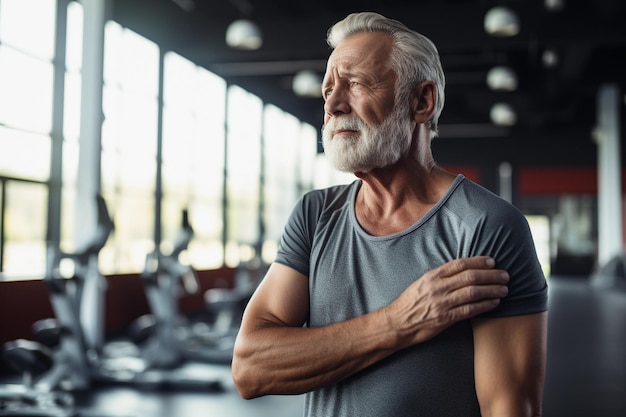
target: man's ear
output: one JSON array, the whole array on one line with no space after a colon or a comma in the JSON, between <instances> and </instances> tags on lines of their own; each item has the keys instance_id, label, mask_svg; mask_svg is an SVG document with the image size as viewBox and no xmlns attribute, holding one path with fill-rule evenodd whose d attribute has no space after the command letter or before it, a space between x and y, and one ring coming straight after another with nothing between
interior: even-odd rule
<instances>
[{"instance_id":1,"label":"man's ear","mask_svg":"<svg viewBox=\"0 0 626 417\"><path fill-rule=\"evenodd\" d=\"M424 81L415 87L411 103L411 108L414 121L421 124L427 123L431 119L434 112L437 98L436 87L435 83L431 81Z\"/></svg>"}]
</instances>

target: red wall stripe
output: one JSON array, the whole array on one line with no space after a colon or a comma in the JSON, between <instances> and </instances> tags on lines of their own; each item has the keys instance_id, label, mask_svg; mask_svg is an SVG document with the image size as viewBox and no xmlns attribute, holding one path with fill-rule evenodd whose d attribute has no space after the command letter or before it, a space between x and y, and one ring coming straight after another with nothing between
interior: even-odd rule
<instances>
[{"instance_id":1,"label":"red wall stripe","mask_svg":"<svg viewBox=\"0 0 626 417\"><path fill-rule=\"evenodd\" d=\"M451 173L456 174L461 174L473 182L480 183L480 171L477 167L473 166L461 166L443 165L440 167Z\"/></svg>"},{"instance_id":2,"label":"red wall stripe","mask_svg":"<svg viewBox=\"0 0 626 417\"><path fill-rule=\"evenodd\" d=\"M583 194L597 194L597 172L595 167L583 168L567 168L563 167L555 168L545 167L543 168L524 168L520 169L518 178L519 192L522 196L533 195Z\"/></svg>"},{"instance_id":3,"label":"red wall stripe","mask_svg":"<svg viewBox=\"0 0 626 417\"><path fill-rule=\"evenodd\" d=\"M596 195L598 191L598 180L596 167L574 168L559 167L557 168L550 167L532 168L520 168L518 179L519 191L522 196L541 195L551 195L570 194L581 195L586 194ZM626 170L622 170L621 179L621 185L622 193L626 193Z\"/></svg>"}]
</instances>

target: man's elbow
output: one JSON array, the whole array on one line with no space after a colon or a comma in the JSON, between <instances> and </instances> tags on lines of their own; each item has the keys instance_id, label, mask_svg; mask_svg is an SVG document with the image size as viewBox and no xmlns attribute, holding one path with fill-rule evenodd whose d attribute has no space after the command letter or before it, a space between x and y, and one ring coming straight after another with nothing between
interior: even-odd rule
<instances>
[{"instance_id":1,"label":"man's elbow","mask_svg":"<svg viewBox=\"0 0 626 417\"><path fill-rule=\"evenodd\" d=\"M233 379L237 390L240 396L246 400L250 400L261 396L263 395L257 391L259 390L254 389L252 385L248 383L246 379L240 377L240 373L233 372Z\"/></svg>"},{"instance_id":2,"label":"man's elbow","mask_svg":"<svg viewBox=\"0 0 626 417\"><path fill-rule=\"evenodd\" d=\"M261 391L261 385L255 375L257 374L253 371L253 367L235 350L232 361L231 372L234 384L239 394L243 399L250 400L264 395Z\"/></svg>"}]
</instances>

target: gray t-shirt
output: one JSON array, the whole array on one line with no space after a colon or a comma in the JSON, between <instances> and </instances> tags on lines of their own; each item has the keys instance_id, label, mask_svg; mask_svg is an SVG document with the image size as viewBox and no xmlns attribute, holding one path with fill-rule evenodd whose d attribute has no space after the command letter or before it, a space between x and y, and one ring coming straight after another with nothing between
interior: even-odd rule
<instances>
[{"instance_id":1,"label":"gray t-shirt","mask_svg":"<svg viewBox=\"0 0 626 417\"><path fill-rule=\"evenodd\" d=\"M362 229L356 220L354 202L361 182L312 191L303 196L295 207L285 228L276 260L308 276L310 296L309 327L318 327L345 320L380 309L393 301L413 282L428 271L456 258L483 255L493 256L498 268L509 271L509 292L498 307L482 316L497 317L535 313L547 310L547 285L537 258L527 221L519 210L489 191L459 175L441 200L415 224L403 231L387 236L371 236ZM306 394L305 415L309 417L455 416L480 416L474 383L472 327L469 320L456 324L429 341L399 352L341 382Z\"/></svg>"}]
</instances>

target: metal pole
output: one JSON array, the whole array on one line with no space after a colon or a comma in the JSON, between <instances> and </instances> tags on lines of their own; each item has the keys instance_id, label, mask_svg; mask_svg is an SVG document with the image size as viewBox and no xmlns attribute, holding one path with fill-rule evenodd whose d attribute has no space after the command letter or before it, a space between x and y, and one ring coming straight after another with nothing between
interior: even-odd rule
<instances>
[{"instance_id":1,"label":"metal pole","mask_svg":"<svg viewBox=\"0 0 626 417\"><path fill-rule=\"evenodd\" d=\"M82 0L84 14L81 103L81 115L79 148L79 159L77 181L76 212L76 245L79 250L90 238L94 233L96 222L96 208L95 195L100 192L100 177L101 131L103 119L102 101L103 85L103 69L105 13L107 0Z\"/></svg>"},{"instance_id":2,"label":"metal pole","mask_svg":"<svg viewBox=\"0 0 626 417\"><path fill-rule=\"evenodd\" d=\"M598 123L595 137L598 145L598 264L601 267L611 259L623 252L621 188L621 179L619 101L619 87L611 84L601 86L598 95L598 102L597 115Z\"/></svg>"}]
</instances>

